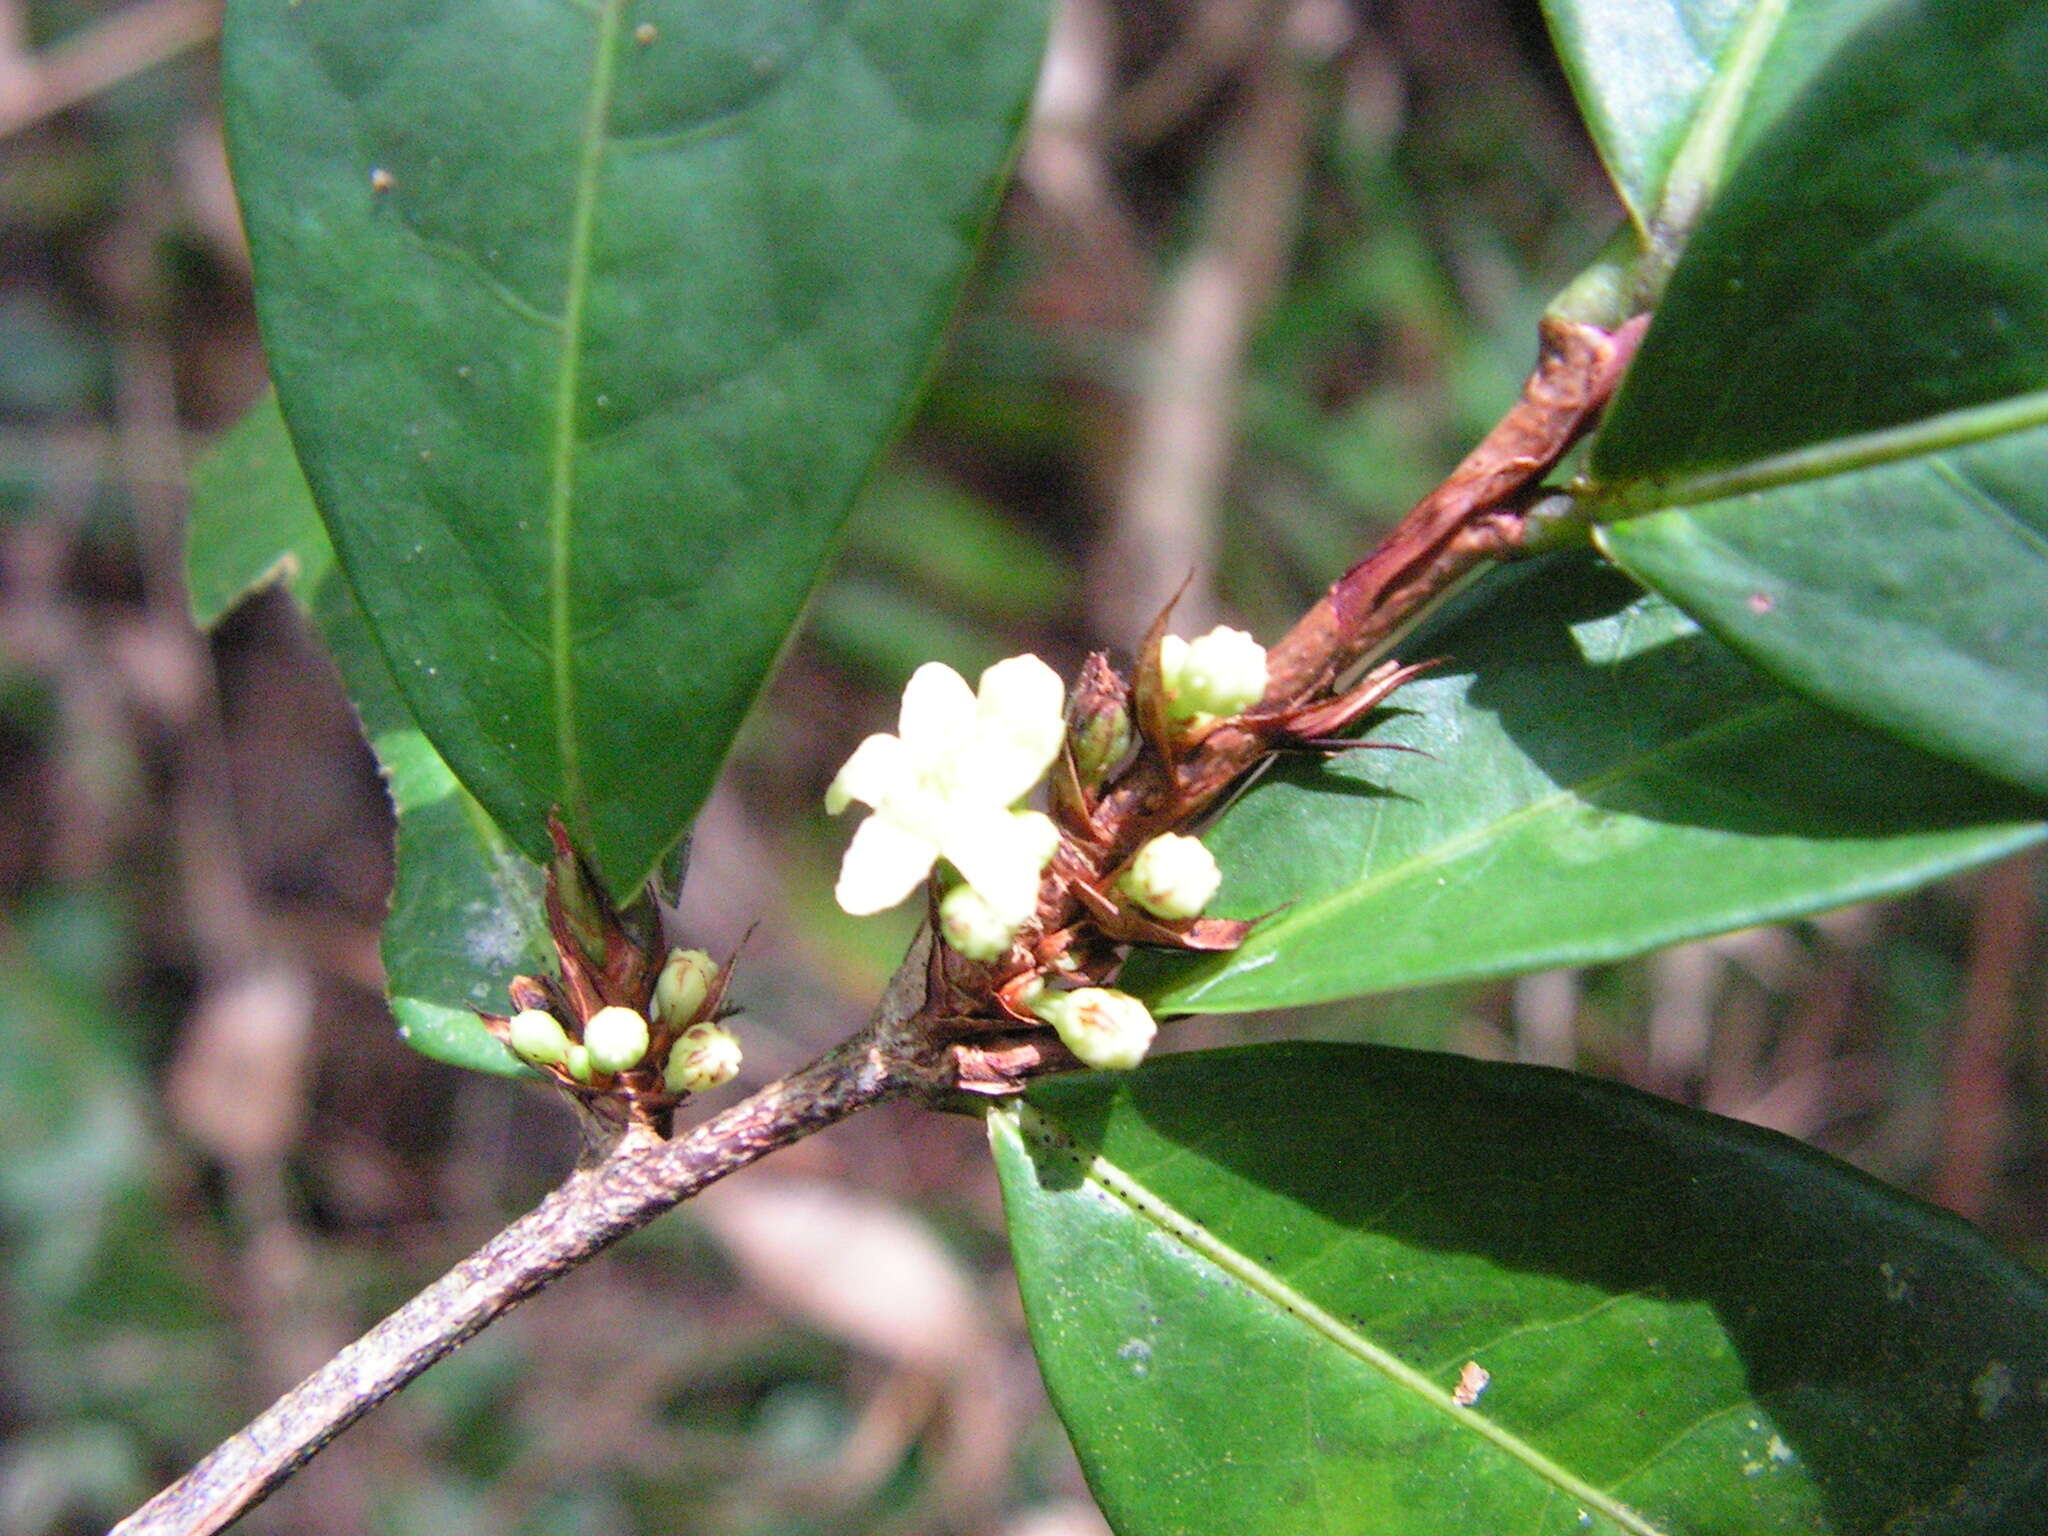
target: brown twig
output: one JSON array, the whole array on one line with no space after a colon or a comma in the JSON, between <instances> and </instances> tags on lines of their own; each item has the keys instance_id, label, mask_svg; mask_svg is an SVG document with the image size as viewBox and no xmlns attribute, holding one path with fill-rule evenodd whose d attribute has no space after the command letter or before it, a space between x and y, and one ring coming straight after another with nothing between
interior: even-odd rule
<instances>
[{"instance_id":1,"label":"brown twig","mask_svg":"<svg viewBox=\"0 0 2048 1536\"><path fill-rule=\"evenodd\" d=\"M80 31L41 53L24 58L0 95L0 137L8 136L211 40L220 30L220 0L144 0Z\"/></svg>"},{"instance_id":2,"label":"brown twig","mask_svg":"<svg viewBox=\"0 0 2048 1536\"><path fill-rule=\"evenodd\" d=\"M1541 481L1597 419L1633 355L1649 317L1640 315L1613 331L1552 316L1542 321L1539 363L1508 413L1441 485L1417 504L1374 550L1339 579L1268 655L1270 683L1257 713L1272 714L1300 708L1329 693L1351 671L1370 660L1452 587L1485 564L1520 551L1530 533L1529 509ZM1169 790L1177 806L1190 813L1217 797L1272 750L1267 735L1240 724L1228 724L1207 737L1170 787L1161 784L1155 758L1143 759L1154 771L1129 774L1106 795L1096 818L1107 827L1150 827L1146 809ZM1129 852L1119 836L1115 853Z\"/></svg>"},{"instance_id":3,"label":"brown twig","mask_svg":"<svg viewBox=\"0 0 2048 1536\"><path fill-rule=\"evenodd\" d=\"M2017 1028L2022 984L2034 954L2039 900L2036 885L2039 860L2024 854L1991 868L1977 891L1961 1014L1946 1066L1937 1161L1932 1190L1934 1201L1972 1220L1982 1220L1995 1203L2000 1162L2011 1119L2011 1057Z\"/></svg>"},{"instance_id":4,"label":"brown twig","mask_svg":"<svg viewBox=\"0 0 2048 1536\"><path fill-rule=\"evenodd\" d=\"M935 1084L935 1072L917 1059L893 1055L887 1028L871 1027L797 1072L669 1142L629 1136L603 1162L575 1173L543 1202L355 1342L115 1529L118 1536L199 1536L222 1529L280 1485L344 1429L512 1307L708 1185L764 1156L882 1100Z\"/></svg>"}]
</instances>

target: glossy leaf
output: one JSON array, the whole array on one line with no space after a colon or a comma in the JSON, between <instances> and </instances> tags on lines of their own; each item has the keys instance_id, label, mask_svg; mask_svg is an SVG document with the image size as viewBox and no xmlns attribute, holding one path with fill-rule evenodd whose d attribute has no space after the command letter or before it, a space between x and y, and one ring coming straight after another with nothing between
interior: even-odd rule
<instances>
[{"instance_id":1,"label":"glossy leaf","mask_svg":"<svg viewBox=\"0 0 2048 1536\"><path fill-rule=\"evenodd\" d=\"M1215 915L1263 918L1240 950L1193 963L1146 958L1126 974L1161 1010L1218 1012L1308 1003L1450 979L1614 959L1677 941L1900 890L2042 839L2039 804L1957 767L1862 730L1774 686L1674 608L1591 559L1574 555L1508 569L1477 585L1459 610L1410 641L1404 654L1448 658L1438 670L1395 696L1399 710L1367 735L1424 753L1359 752L1290 766L1257 783L1205 837L1226 872Z\"/></svg>"},{"instance_id":2,"label":"glossy leaf","mask_svg":"<svg viewBox=\"0 0 2048 1536\"><path fill-rule=\"evenodd\" d=\"M1637 577L1681 600L1742 652L1795 685L1929 750L1962 759L2017 785L2048 795L2048 428L2035 428L1950 450L1730 496L1619 523L1602 531L1602 544Z\"/></svg>"},{"instance_id":3,"label":"glossy leaf","mask_svg":"<svg viewBox=\"0 0 2048 1536\"><path fill-rule=\"evenodd\" d=\"M2048 518L2039 490L2048 470L2048 186L2048 14L2026 0L1929 0L1892 7L1843 47L1749 154L1689 247L1593 454L1593 505L1609 552L1787 683L1875 725L2040 793L2048 790Z\"/></svg>"},{"instance_id":4,"label":"glossy leaf","mask_svg":"<svg viewBox=\"0 0 2048 1536\"><path fill-rule=\"evenodd\" d=\"M1219 1531L1437 1536L1449 1531L1711 1536L1797 1531L1822 1536L2006 1536L2037 1528L2048 1481L2048 1290L1969 1228L1787 1138L1552 1070L1369 1047L1293 1045L1163 1058L1128 1076L1051 1081L989 1116L1025 1308L1045 1378L1097 1497L1120 1536ZM1453 1396L1462 1375L1480 1394L1466 1406Z\"/></svg>"},{"instance_id":5,"label":"glossy leaf","mask_svg":"<svg viewBox=\"0 0 2048 1536\"><path fill-rule=\"evenodd\" d=\"M509 978L550 965L539 869L519 852L461 786L412 721L334 562L271 396L267 396L195 466L187 549L188 577L199 622L212 623L238 597L269 580L283 579L317 624L335 659L387 782L397 815L396 881L382 944L388 997L402 1035L425 1055L479 1070L510 1074L525 1070L485 1031L472 1009L506 1010Z\"/></svg>"},{"instance_id":6,"label":"glossy leaf","mask_svg":"<svg viewBox=\"0 0 2048 1536\"><path fill-rule=\"evenodd\" d=\"M991 207L1034 78L1046 13L1038 0L967 0L934 8L904 0L752 0L710 8L680 0L513 6L466 0L358 0L346 5L233 0L224 44L230 140L256 266L258 310L288 423L338 551L411 712L459 777L528 854L543 853L545 813L554 805L616 888L636 884L686 826L812 585L850 500L918 383Z\"/></svg>"},{"instance_id":7,"label":"glossy leaf","mask_svg":"<svg viewBox=\"0 0 2048 1536\"><path fill-rule=\"evenodd\" d=\"M1553 39L1594 141L1634 224L1657 239L1682 238L1733 157L1768 125L1855 27L1881 8L1885 0L1543 0Z\"/></svg>"}]
</instances>

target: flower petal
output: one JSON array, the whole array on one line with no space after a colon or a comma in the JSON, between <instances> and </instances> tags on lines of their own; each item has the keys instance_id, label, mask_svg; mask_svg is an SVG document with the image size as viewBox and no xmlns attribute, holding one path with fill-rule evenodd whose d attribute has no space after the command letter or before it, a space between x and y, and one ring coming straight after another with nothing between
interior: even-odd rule
<instances>
[{"instance_id":1,"label":"flower petal","mask_svg":"<svg viewBox=\"0 0 2048 1536\"><path fill-rule=\"evenodd\" d=\"M930 662L918 667L905 686L899 718L899 734L919 769L941 760L969 737L976 719L975 699L962 676L944 663Z\"/></svg>"},{"instance_id":2,"label":"flower petal","mask_svg":"<svg viewBox=\"0 0 2048 1536\"><path fill-rule=\"evenodd\" d=\"M1065 733L1065 686L1057 674L1036 655L1026 654L997 662L982 673L977 704L977 729L972 753L972 772L962 776L985 801L1009 805L1030 791L1054 761Z\"/></svg>"},{"instance_id":3,"label":"flower petal","mask_svg":"<svg viewBox=\"0 0 2048 1536\"><path fill-rule=\"evenodd\" d=\"M840 907L853 916L869 915L898 905L927 877L939 850L931 841L899 827L877 814L861 822L846 850L834 894Z\"/></svg>"},{"instance_id":4,"label":"flower petal","mask_svg":"<svg viewBox=\"0 0 2048 1536\"><path fill-rule=\"evenodd\" d=\"M893 788L907 778L911 770L908 754L900 738L883 733L868 736L857 748L827 789L824 803L829 814L838 815L854 800L873 807L879 806Z\"/></svg>"},{"instance_id":5,"label":"flower petal","mask_svg":"<svg viewBox=\"0 0 2048 1536\"><path fill-rule=\"evenodd\" d=\"M961 813L953 819L941 851L997 915L1012 926L1020 926L1036 914L1041 875L1058 847L1059 834L1052 821L1041 813L1000 811L992 813Z\"/></svg>"}]
</instances>

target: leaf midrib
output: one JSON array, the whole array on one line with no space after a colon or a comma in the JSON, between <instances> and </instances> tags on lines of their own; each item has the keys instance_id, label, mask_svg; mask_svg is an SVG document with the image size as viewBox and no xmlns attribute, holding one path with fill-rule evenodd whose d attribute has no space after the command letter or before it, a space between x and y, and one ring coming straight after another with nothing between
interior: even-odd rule
<instances>
[{"instance_id":1,"label":"leaf midrib","mask_svg":"<svg viewBox=\"0 0 2048 1536\"><path fill-rule=\"evenodd\" d=\"M595 12L596 36L589 97L579 144L561 315L562 338L552 403L547 521L549 545L548 591L550 683L558 768L566 805L562 808L574 826L583 821L584 795L576 730L571 599L571 530L576 488L576 419L582 360L584 311L598 203L598 190L614 88L618 36L625 0L603 0Z\"/></svg>"},{"instance_id":2,"label":"leaf midrib","mask_svg":"<svg viewBox=\"0 0 2048 1536\"><path fill-rule=\"evenodd\" d=\"M1579 495L1599 522L1611 522L1675 507L1692 506L1932 455L2048 425L2048 391L2036 391L1921 418L1911 422L1808 445L1732 467L1587 488Z\"/></svg>"},{"instance_id":3,"label":"leaf midrib","mask_svg":"<svg viewBox=\"0 0 2048 1536\"><path fill-rule=\"evenodd\" d=\"M1551 791L1383 869L1367 874L1319 899L1294 905L1285 916L1257 929L1245 947L1255 953L1271 950L1274 941L1328 921L1329 917L1406 878L1456 859L1516 824L1588 797L1622 782L1648 766L1730 734L1737 734L1769 722L1774 715L1793 711L1803 706L1803 701L1786 694L1639 753L1632 754L1574 784L1557 786ZM1174 1000L1173 1007L1191 1007L1213 988L1255 967L1236 966L1233 954L1216 973Z\"/></svg>"},{"instance_id":4,"label":"leaf midrib","mask_svg":"<svg viewBox=\"0 0 2048 1536\"><path fill-rule=\"evenodd\" d=\"M1632 1536L1668 1536L1664 1529L1553 1460L1526 1440L1472 1409L1457 1406L1450 1394L1394 1354L1372 1341L1192 1218L1166 1202L1099 1153L1085 1148L1040 1107L1022 1101L995 1109L994 1114L1014 1113L1016 1131L1043 1150L1071 1161L1082 1176L1137 1217L1221 1269L1255 1295L1292 1316L1386 1380L1487 1441L1587 1509L1596 1510Z\"/></svg>"},{"instance_id":5,"label":"leaf midrib","mask_svg":"<svg viewBox=\"0 0 2048 1536\"><path fill-rule=\"evenodd\" d=\"M1665 252L1666 263L1675 263L1678 250L1714 195L1727 168L1727 153L1765 55L1783 20L1789 0L1760 0L1739 27L1732 44L1722 50L1727 66L1716 70L1666 171L1646 235Z\"/></svg>"}]
</instances>

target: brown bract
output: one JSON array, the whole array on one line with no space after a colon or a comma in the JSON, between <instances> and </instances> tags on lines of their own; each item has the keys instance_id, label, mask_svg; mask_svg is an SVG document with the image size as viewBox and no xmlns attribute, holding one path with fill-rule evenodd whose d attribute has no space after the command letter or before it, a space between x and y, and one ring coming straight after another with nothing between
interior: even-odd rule
<instances>
[{"instance_id":1,"label":"brown bract","mask_svg":"<svg viewBox=\"0 0 2048 1536\"><path fill-rule=\"evenodd\" d=\"M686 1019L663 1020L655 1009L653 995L666 954L651 900L621 910L610 898L590 866L574 848L558 815L548 822L555 853L545 880L545 912L560 971L553 977L515 976L508 988L514 1010L538 1009L552 1014L578 1043L589 1018L607 1005L630 1008L648 1020L650 1039L640 1066L618 1073L593 1072L590 1082L580 1081L561 1065L533 1064L614 1131L641 1124L666 1136L675 1108L691 1096L665 1087L664 1068L671 1046L692 1024L719 1018L736 953L722 965L697 1010ZM487 1029L510 1049L510 1018L477 1010Z\"/></svg>"}]
</instances>

